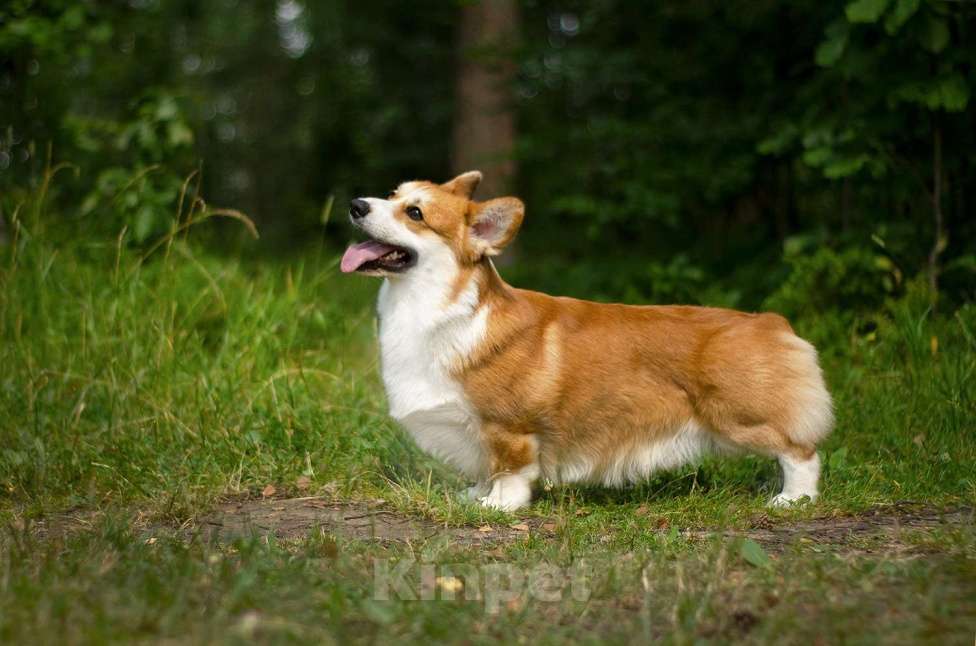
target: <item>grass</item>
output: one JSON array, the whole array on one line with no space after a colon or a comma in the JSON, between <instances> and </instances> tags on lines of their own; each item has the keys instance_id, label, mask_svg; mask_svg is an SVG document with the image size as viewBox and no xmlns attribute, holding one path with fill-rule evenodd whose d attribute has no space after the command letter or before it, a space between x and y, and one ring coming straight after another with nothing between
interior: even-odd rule
<instances>
[{"instance_id":1,"label":"grass","mask_svg":"<svg viewBox=\"0 0 976 646\"><path fill-rule=\"evenodd\" d=\"M673 642L921 641L971 643L976 629L976 534L971 521L934 532L901 531L896 546L883 540L839 548L799 539L775 549L721 533L765 522L784 524L907 500L942 509L971 505L976 497L976 306L933 315L925 295L914 290L879 313L871 335L855 334L825 311L822 319L796 321L800 331L820 345L838 413L838 429L824 446L823 499L806 508L768 513L763 504L777 489L773 462L756 458L704 462L623 490L566 487L543 493L531 509L515 515L483 510L456 497L462 484L450 471L420 454L386 415L377 369L372 308L376 282L336 275L334 254L324 250L286 261L215 255L180 234L148 256L116 239L69 239L68 227L43 214L28 220L0 256L0 642L265 641L627 642L646 637ZM291 541L253 537L218 544L177 530L229 495L258 495L270 484L282 495L324 493L339 500L382 500L395 512L454 526L510 525L537 518L552 525L551 534L529 531L524 539L481 548L435 536L426 541L388 545L344 539L315 531ZM374 574L381 559L412 559L437 566L509 564L524 573L541 563L567 569L589 563L588 598L543 601L528 593L503 601L493 615L483 601L378 601ZM85 519L84 526L63 532L39 531L45 521L67 511ZM417 590L419 569L406 577Z\"/></svg>"}]
</instances>

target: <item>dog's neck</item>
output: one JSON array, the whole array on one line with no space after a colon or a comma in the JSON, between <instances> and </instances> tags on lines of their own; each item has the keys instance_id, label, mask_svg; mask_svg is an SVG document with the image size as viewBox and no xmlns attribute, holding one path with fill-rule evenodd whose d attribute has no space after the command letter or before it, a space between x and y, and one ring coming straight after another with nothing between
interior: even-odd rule
<instances>
[{"instance_id":1,"label":"dog's neck","mask_svg":"<svg viewBox=\"0 0 976 646\"><path fill-rule=\"evenodd\" d=\"M468 411L468 405L455 374L484 343L496 291L505 288L488 260L472 268L458 267L456 271L434 271L420 266L403 275L387 278L381 287L378 300L379 334L383 378L386 385L391 414L401 420L417 412L440 409Z\"/></svg>"},{"instance_id":2,"label":"dog's neck","mask_svg":"<svg viewBox=\"0 0 976 646\"><path fill-rule=\"evenodd\" d=\"M442 264L431 263L419 266L402 275L392 276L385 279L380 291L378 306L381 329L385 322L384 317L396 318L399 327L409 322L408 329L414 332L434 333L484 314L480 311L511 298L511 290L499 276L490 259L483 258L477 262L469 265L452 265L452 270L445 271Z\"/></svg>"}]
</instances>

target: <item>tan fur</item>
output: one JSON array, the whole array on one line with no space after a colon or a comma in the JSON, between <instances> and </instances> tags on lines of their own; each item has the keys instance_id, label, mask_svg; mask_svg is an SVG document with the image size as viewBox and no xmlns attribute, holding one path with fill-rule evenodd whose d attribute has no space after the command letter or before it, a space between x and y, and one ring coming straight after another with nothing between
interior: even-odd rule
<instances>
[{"instance_id":1,"label":"tan fur","mask_svg":"<svg viewBox=\"0 0 976 646\"><path fill-rule=\"evenodd\" d=\"M776 314L750 314L704 307L610 305L550 296L506 286L485 261L477 274L492 308L488 339L457 373L483 421L507 428L531 428L556 455L583 451L609 463L620 445L636 444L650 434L675 432L687 419L696 419L726 443L772 455L786 453L805 459L814 451L814 444L791 438L791 412L799 403L792 392L799 381L820 380L820 374L801 374L783 358L791 353L782 336L793 333L787 321Z\"/></svg>"}]
</instances>

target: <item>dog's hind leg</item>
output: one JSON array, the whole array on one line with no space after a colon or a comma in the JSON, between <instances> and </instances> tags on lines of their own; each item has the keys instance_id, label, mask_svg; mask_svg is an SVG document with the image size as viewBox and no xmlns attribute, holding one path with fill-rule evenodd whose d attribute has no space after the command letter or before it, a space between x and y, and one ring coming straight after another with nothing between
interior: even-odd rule
<instances>
[{"instance_id":1,"label":"dog's hind leg","mask_svg":"<svg viewBox=\"0 0 976 646\"><path fill-rule=\"evenodd\" d=\"M783 490L770 501L770 506L780 507L792 505L807 496L811 502L818 497L818 484L821 467L819 455L814 450L805 460L795 454L784 453L777 457L783 472Z\"/></svg>"},{"instance_id":2,"label":"dog's hind leg","mask_svg":"<svg viewBox=\"0 0 976 646\"><path fill-rule=\"evenodd\" d=\"M814 446L809 444L799 444L792 442L789 434L781 431L775 426L768 424L747 425L728 423L719 431L722 443L763 455L775 457L781 466L783 473L783 488L770 502L770 506L787 506L807 498L812 501L817 498L820 469L820 460Z\"/></svg>"}]
</instances>

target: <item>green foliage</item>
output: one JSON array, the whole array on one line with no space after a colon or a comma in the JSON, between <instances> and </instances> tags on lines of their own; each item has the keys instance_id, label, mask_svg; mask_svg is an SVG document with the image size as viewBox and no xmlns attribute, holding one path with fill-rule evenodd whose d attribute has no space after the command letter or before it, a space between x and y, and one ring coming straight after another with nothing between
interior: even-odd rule
<instances>
[{"instance_id":1,"label":"green foliage","mask_svg":"<svg viewBox=\"0 0 976 646\"><path fill-rule=\"evenodd\" d=\"M523 258L545 258L532 268L549 284L582 296L759 304L789 269L774 253L788 237L822 231L829 245L844 246L849 236L867 237L881 225L903 233L902 268L910 276L925 270L932 238L932 139L936 124L942 131L943 212L948 244L939 260L949 267L976 239L966 216L976 141L972 123L973 13L967 4L919 0L773 3L765 0L742 6L666 2L644 7L620 0L525 3L520 12L521 47L503 52L518 71L510 105L517 115L517 190L529 207L518 249ZM20 0L8 3L0 17L0 140L0 189L6 219L47 162L46 150L83 170L76 181L59 184L55 198L88 224L117 232L125 225L130 243L149 244L172 228L176 211L165 208L196 169L191 189L246 212L262 225L263 243L277 252L323 238L337 247L351 236L341 217L321 218L324 203L342 206L353 195L380 194L404 179L450 175L459 5L424 1L407 13L372 0L352 6L317 0L239 4L172 2L112 3ZM951 299L959 300L959 282L947 281ZM734 277L753 281L745 288L724 281ZM619 257L620 263L595 262L593 257ZM556 279L574 266L573 281Z\"/></svg>"},{"instance_id":2,"label":"green foliage","mask_svg":"<svg viewBox=\"0 0 976 646\"><path fill-rule=\"evenodd\" d=\"M944 109L950 112L964 111L968 104L970 90L963 76L958 72L953 72L945 75L923 81L913 82L907 82L898 87L892 95L893 100L917 104L932 110Z\"/></svg>"},{"instance_id":3,"label":"green foliage","mask_svg":"<svg viewBox=\"0 0 976 646\"><path fill-rule=\"evenodd\" d=\"M835 249L818 245L814 242L797 240L788 245L786 257L790 267L789 277L765 302L765 308L801 319L812 319L826 312L836 312L850 321L856 318L879 310L886 300L900 290L902 278L899 271L887 256L868 247L858 246Z\"/></svg>"},{"instance_id":4,"label":"green foliage","mask_svg":"<svg viewBox=\"0 0 976 646\"><path fill-rule=\"evenodd\" d=\"M844 19L835 20L825 30L826 37L816 50L815 58L818 65L833 70L826 76L843 82L845 115L843 126L826 110L810 111L803 160L812 166L821 168L827 178L834 179L853 175L867 165L875 178L884 166L890 163L892 143L904 136L905 121L897 118L879 119L879 115L905 102L933 111L959 112L967 109L971 88L966 71L972 64L971 54L962 52L963 42L950 49L951 25L955 25L960 39L965 32L968 17L965 11L947 10L944 3L915 0L856 0L847 5ZM767 145L765 152L778 152L784 147ZM815 148L807 144L811 137L817 140ZM843 153L845 147L855 151ZM884 16L883 30L879 25Z\"/></svg>"},{"instance_id":5,"label":"green foliage","mask_svg":"<svg viewBox=\"0 0 976 646\"><path fill-rule=\"evenodd\" d=\"M193 197L185 195L187 187L176 169L185 168L192 149L193 135L176 98L166 93L155 93L138 102L131 118L120 123L76 118L68 122L79 149L91 158L124 162L124 165L110 165L99 172L91 189L80 204L79 215L89 220L94 219L101 230L120 231L124 225L131 233L131 240L139 245L172 229L181 215L173 205L181 206L181 192L185 202Z\"/></svg>"},{"instance_id":6,"label":"green foliage","mask_svg":"<svg viewBox=\"0 0 976 646\"><path fill-rule=\"evenodd\" d=\"M85 3L79 3L68 0L11 0L4 9L0 10L0 50L8 52L27 49L46 58L53 57L53 62L70 63L74 57L90 55L93 47L106 43L111 37L113 32L110 23L97 19L97 14Z\"/></svg>"},{"instance_id":7,"label":"green foliage","mask_svg":"<svg viewBox=\"0 0 976 646\"><path fill-rule=\"evenodd\" d=\"M855 0L847 5L845 12L847 19L852 23L874 23L883 15L889 4L889 0Z\"/></svg>"},{"instance_id":8,"label":"green foliage","mask_svg":"<svg viewBox=\"0 0 976 646\"><path fill-rule=\"evenodd\" d=\"M854 175L864 168L869 169L873 177L882 177L887 171L887 160L877 155L863 150L863 142L859 140L857 124L848 124L838 131L829 126L812 129L805 134L802 141L804 150L802 157L803 162L811 167L820 169L827 179L838 179Z\"/></svg>"}]
</instances>

